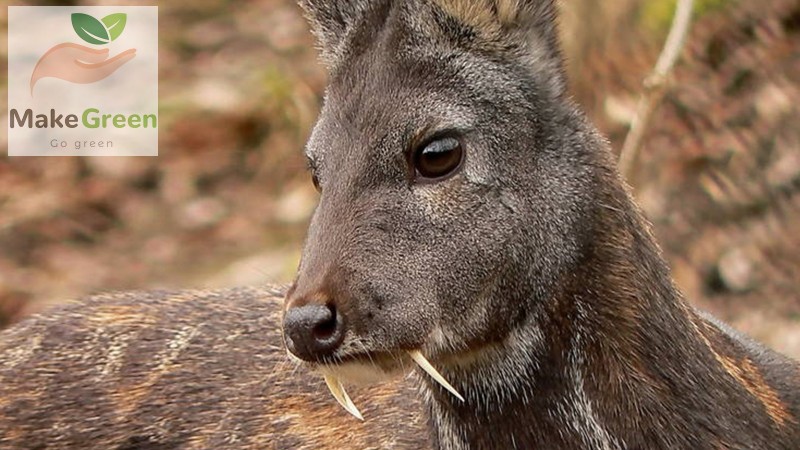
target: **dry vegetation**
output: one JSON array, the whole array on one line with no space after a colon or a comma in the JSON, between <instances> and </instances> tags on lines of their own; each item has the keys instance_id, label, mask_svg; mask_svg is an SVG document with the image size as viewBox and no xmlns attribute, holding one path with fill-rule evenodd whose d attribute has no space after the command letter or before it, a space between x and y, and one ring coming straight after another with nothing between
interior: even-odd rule
<instances>
[{"instance_id":1,"label":"dry vegetation","mask_svg":"<svg viewBox=\"0 0 800 450\"><path fill-rule=\"evenodd\" d=\"M0 158L0 325L58 300L97 291L168 286L182 287L251 284L289 279L296 263L306 221L316 201L300 150L318 109L325 75L315 58L312 41L298 8L289 0L237 2L200 0L164 2L160 5L161 137L159 158ZM686 296L774 346L800 357L800 126L800 7L795 0L697 0L697 19L663 104L657 111L632 182ZM622 144L644 76L652 69L670 21L674 2L564 0L564 34L573 93L618 150ZM0 26L6 27L5 8L0 11Z\"/></svg>"}]
</instances>

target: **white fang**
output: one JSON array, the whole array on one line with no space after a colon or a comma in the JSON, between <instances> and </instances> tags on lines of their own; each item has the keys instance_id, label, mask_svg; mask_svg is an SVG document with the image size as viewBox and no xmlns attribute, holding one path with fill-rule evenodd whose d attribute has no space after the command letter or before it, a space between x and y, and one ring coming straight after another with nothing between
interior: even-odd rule
<instances>
[{"instance_id":1,"label":"white fang","mask_svg":"<svg viewBox=\"0 0 800 450\"><path fill-rule=\"evenodd\" d=\"M323 376L330 391L340 405L348 412L360 420L364 420L360 412L354 404L345 389L340 379L332 375L326 374Z\"/></svg>"},{"instance_id":2,"label":"white fang","mask_svg":"<svg viewBox=\"0 0 800 450\"><path fill-rule=\"evenodd\" d=\"M449 382L445 380L443 376L438 372L422 354L419 350L409 351L408 354L420 368L433 378L433 379L457 398L463 402L464 399Z\"/></svg>"}]
</instances>

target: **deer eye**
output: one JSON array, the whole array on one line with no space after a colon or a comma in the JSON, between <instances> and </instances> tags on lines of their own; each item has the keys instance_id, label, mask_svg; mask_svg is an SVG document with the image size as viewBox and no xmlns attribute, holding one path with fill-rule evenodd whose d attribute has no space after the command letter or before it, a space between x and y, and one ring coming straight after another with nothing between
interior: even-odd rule
<instances>
[{"instance_id":1,"label":"deer eye","mask_svg":"<svg viewBox=\"0 0 800 450\"><path fill-rule=\"evenodd\" d=\"M460 167L464 156L464 152L461 142L457 139L451 137L447 137L432 141L418 148L412 155L412 162L417 178L423 181L439 181L454 174Z\"/></svg>"},{"instance_id":2,"label":"deer eye","mask_svg":"<svg viewBox=\"0 0 800 450\"><path fill-rule=\"evenodd\" d=\"M322 190L317 172L318 170L316 162L308 155L306 161L307 169L311 175L313 185L316 190L321 194Z\"/></svg>"},{"instance_id":3,"label":"deer eye","mask_svg":"<svg viewBox=\"0 0 800 450\"><path fill-rule=\"evenodd\" d=\"M316 173L312 174L312 182L316 190L320 193L322 192L322 188L321 188L319 179Z\"/></svg>"}]
</instances>

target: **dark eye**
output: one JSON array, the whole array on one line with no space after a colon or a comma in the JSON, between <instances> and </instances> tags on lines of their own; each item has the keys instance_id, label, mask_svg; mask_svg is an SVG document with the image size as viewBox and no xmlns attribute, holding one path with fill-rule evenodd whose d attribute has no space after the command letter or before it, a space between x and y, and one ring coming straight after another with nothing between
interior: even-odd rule
<instances>
[{"instance_id":1,"label":"dark eye","mask_svg":"<svg viewBox=\"0 0 800 450\"><path fill-rule=\"evenodd\" d=\"M316 190L321 193L322 191L319 180L318 176L314 173L312 173L312 182Z\"/></svg>"},{"instance_id":2,"label":"dark eye","mask_svg":"<svg viewBox=\"0 0 800 450\"><path fill-rule=\"evenodd\" d=\"M412 156L412 163L415 171L418 178L429 181L437 181L453 174L461 165L463 159L464 153L462 146L459 140L449 137L432 141L416 150Z\"/></svg>"}]
</instances>

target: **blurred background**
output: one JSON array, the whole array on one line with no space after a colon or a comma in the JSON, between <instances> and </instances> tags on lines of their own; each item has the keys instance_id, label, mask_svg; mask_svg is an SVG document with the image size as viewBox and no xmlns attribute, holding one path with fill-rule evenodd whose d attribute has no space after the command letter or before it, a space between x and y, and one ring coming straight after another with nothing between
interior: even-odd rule
<instances>
[{"instance_id":1,"label":"blurred background","mask_svg":"<svg viewBox=\"0 0 800 450\"><path fill-rule=\"evenodd\" d=\"M179 287L215 287L289 281L296 266L307 222L317 200L301 151L320 106L325 77L301 11L291 0L228 1L216 0L179 0L160 3L160 156L156 158L8 158L0 155L0 328L53 303L99 291ZM631 182L686 298L783 352L800 358L800 3L796 0L696 0L695 22L665 98L655 114ZM562 0L562 29L572 92L618 153L628 129L646 76L652 70L671 22L675 0ZM0 10L0 28L7 29L7 10ZM113 2L51 2L51 4L112 4ZM6 44L0 42L0 58L7 61ZM4 124L0 146L7 147ZM7 108L1 109L2 120L7 123ZM6 90L5 71L0 82Z\"/></svg>"}]
</instances>

